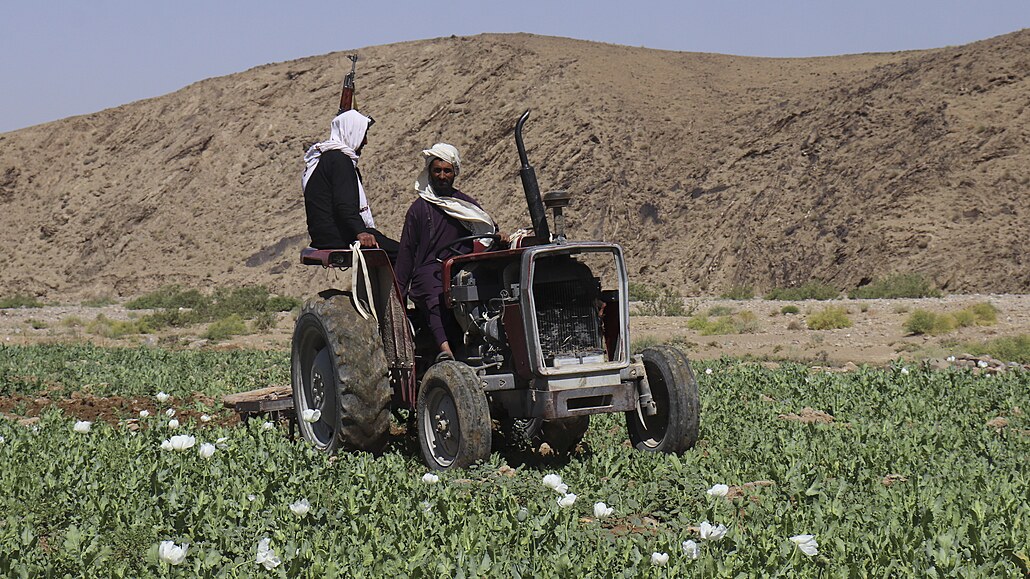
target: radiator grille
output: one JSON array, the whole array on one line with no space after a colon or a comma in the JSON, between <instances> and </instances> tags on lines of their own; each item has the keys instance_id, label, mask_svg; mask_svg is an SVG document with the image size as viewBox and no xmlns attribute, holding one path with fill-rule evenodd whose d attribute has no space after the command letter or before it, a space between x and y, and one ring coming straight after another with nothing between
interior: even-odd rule
<instances>
[{"instance_id":1,"label":"radiator grille","mask_svg":"<svg viewBox=\"0 0 1030 579\"><path fill-rule=\"evenodd\" d=\"M590 284L580 280L533 284L537 323L541 348L547 365L552 365L554 358L595 355L604 353L603 334L594 293L590 291Z\"/></svg>"}]
</instances>

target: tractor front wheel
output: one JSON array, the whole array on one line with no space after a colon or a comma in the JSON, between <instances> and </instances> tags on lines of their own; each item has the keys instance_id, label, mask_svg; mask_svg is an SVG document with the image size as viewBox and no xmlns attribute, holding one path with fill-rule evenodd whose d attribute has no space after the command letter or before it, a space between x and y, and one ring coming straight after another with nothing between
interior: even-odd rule
<instances>
[{"instance_id":1,"label":"tractor front wheel","mask_svg":"<svg viewBox=\"0 0 1030 579\"><path fill-rule=\"evenodd\" d=\"M434 365L425 374L418 392L416 407L418 437L424 462L433 470L439 470L465 467L488 458L491 450L491 419L486 395L480 386L478 378L471 368L457 361L444 361Z\"/></svg>"},{"instance_id":2,"label":"tractor front wheel","mask_svg":"<svg viewBox=\"0 0 1030 579\"><path fill-rule=\"evenodd\" d=\"M642 355L650 391L657 408L656 414L652 416L643 415L643 422L635 409L625 414L631 443L639 450L680 454L693 447L698 439L700 410L697 383L686 356L676 348L662 346L643 350Z\"/></svg>"}]
</instances>

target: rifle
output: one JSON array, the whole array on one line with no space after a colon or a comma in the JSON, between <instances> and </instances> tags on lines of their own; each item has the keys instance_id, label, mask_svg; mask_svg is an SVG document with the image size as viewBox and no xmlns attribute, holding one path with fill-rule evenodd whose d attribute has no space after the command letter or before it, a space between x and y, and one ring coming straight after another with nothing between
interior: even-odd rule
<instances>
[{"instance_id":1,"label":"rifle","mask_svg":"<svg viewBox=\"0 0 1030 579\"><path fill-rule=\"evenodd\" d=\"M341 93L339 109L337 115L341 114L346 111L353 109L353 96L355 88L355 83L356 63L358 59L358 55L347 55L352 63L351 71L345 76Z\"/></svg>"}]
</instances>

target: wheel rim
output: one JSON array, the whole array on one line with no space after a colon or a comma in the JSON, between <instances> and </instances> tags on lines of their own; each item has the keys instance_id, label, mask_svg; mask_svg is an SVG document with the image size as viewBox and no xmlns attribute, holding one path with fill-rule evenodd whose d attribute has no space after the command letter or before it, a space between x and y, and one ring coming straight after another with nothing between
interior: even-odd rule
<instances>
[{"instance_id":1,"label":"wheel rim","mask_svg":"<svg viewBox=\"0 0 1030 579\"><path fill-rule=\"evenodd\" d=\"M336 410L335 405L336 396L335 392L336 380L331 354L320 331L314 327L310 327L301 340L301 355L302 383L301 396L295 402L301 432L304 437L321 449L331 446L335 435ZM313 423L309 423L303 420L303 411L311 409L320 411L320 419Z\"/></svg>"},{"instance_id":2,"label":"wheel rim","mask_svg":"<svg viewBox=\"0 0 1030 579\"><path fill-rule=\"evenodd\" d=\"M448 467L457 456L460 443L460 427L456 406L453 398L445 388L439 387L433 387L427 394L424 414L421 418L424 435L433 460L439 465L444 468Z\"/></svg>"},{"instance_id":3,"label":"wheel rim","mask_svg":"<svg viewBox=\"0 0 1030 579\"><path fill-rule=\"evenodd\" d=\"M657 448L664 439L667 431L669 419L669 397L668 386L662 373L655 365L645 361L645 370L652 396L657 412L652 416L643 415L643 421L641 425L642 443L649 448Z\"/></svg>"}]
</instances>

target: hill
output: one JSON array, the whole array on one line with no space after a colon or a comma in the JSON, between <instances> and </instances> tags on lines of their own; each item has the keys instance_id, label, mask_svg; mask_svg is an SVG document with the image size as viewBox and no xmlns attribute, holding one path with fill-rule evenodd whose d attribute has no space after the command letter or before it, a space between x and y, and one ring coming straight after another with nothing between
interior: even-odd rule
<instances>
[{"instance_id":1,"label":"hill","mask_svg":"<svg viewBox=\"0 0 1030 579\"><path fill-rule=\"evenodd\" d=\"M377 222L386 233L397 237L423 148L442 139L457 145L464 160L458 187L477 197L507 230L528 224L512 133L515 120L527 108L534 110L524 137L543 190L566 189L575 195L567 218L572 238L617 241L625 247L631 275L637 281L668 284L685 293L714 293L741 284L765 290L819 279L846 289L893 272L919 272L951 292L1030 293L1030 29L962 46L911 52L800 59L768 59L654 50L523 34L441 38L360 49L357 106L376 119L361 165ZM258 283L295 295L311 294L328 274L298 265L298 253L307 240L300 184L303 150L326 136L346 62L347 51L257 67L237 74L204 80L168 95L0 135L0 295L31 293L51 300L94 295L134 295L172 282L196 287Z\"/></svg>"}]
</instances>

